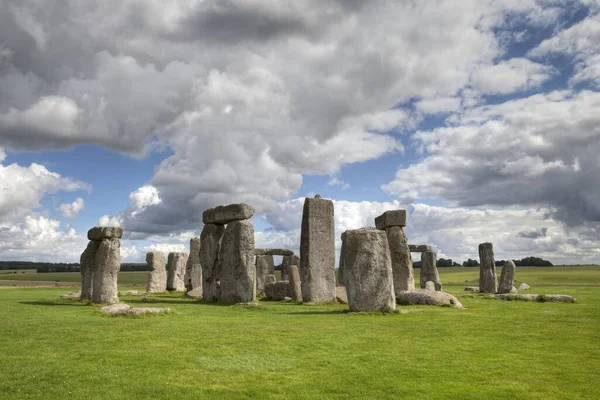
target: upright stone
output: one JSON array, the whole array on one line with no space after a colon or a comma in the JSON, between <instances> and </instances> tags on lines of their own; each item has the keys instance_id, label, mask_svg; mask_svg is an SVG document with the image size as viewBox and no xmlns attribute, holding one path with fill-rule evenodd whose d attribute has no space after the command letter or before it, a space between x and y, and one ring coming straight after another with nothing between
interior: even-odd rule
<instances>
[{"instance_id":1,"label":"upright stone","mask_svg":"<svg viewBox=\"0 0 600 400\"><path fill-rule=\"evenodd\" d=\"M436 252L430 251L426 251L421 254L421 264L420 283L420 287L425 290L427 281L430 281L434 283L436 291L442 291L442 286L440 282L438 269L436 264L437 256Z\"/></svg>"},{"instance_id":2,"label":"upright stone","mask_svg":"<svg viewBox=\"0 0 600 400\"><path fill-rule=\"evenodd\" d=\"M515 272L516 272L516 267L515 263L511 260L507 260L504 264L502 270L497 292L501 294L507 293L511 293L513 289Z\"/></svg>"},{"instance_id":3,"label":"upright stone","mask_svg":"<svg viewBox=\"0 0 600 400\"><path fill-rule=\"evenodd\" d=\"M268 257L272 260L272 256L261 255L257 255L255 260L256 272L256 283L257 293L261 292L262 293L264 289L267 277L270 273L270 267Z\"/></svg>"},{"instance_id":4,"label":"upright stone","mask_svg":"<svg viewBox=\"0 0 600 400\"><path fill-rule=\"evenodd\" d=\"M298 302L302 302L301 279L300 281L299 267L296 265L288 265L288 275L291 288L291 296L292 300Z\"/></svg>"},{"instance_id":5,"label":"upright stone","mask_svg":"<svg viewBox=\"0 0 600 400\"><path fill-rule=\"evenodd\" d=\"M343 236L345 250L343 260L344 276L349 307L351 311L368 312L379 311L388 312L396 309L395 295L393 281L393 274L388 241L385 232L374 228L365 228L346 231Z\"/></svg>"},{"instance_id":6,"label":"upright stone","mask_svg":"<svg viewBox=\"0 0 600 400\"><path fill-rule=\"evenodd\" d=\"M481 293L496 293L497 289L497 280L494 256L492 243L481 243L479 246L480 268L479 288Z\"/></svg>"},{"instance_id":7,"label":"upright stone","mask_svg":"<svg viewBox=\"0 0 600 400\"><path fill-rule=\"evenodd\" d=\"M185 274L185 270L188 257L188 254L183 252L173 252L168 254L167 271L167 290L172 291L185 291L185 284L184 280Z\"/></svg>"},{"instance_id":8,"label":"upright stone","mask_svg":"<svg viewBox=\"0 0 600 400\"><path fill-rule=\"evenodd\" d=\"M335 301L335 251L334 208L332 200L323 199L318 195L313 198L306 198L304 204L301 231L300 256L300 274L302 282L302 289L303 301L321 303Z\"/></svg>"},{"instance_id":9,"label":"upright stone","mask_svg":"<svg viewBox=\"0 0 600 400\"><path fill-rule=\"evenodd\" d=\"M99 246L99 241L90 241L84 251L81 255L80 260L81 286L81 292L80 301L92 301L93 284L94 262L95 255Z\"/></svg>"},{"instance_id":10,"label":"upright stone","mask_svg":"<svg viewBox=\"0 0 600 400\"><path fill-rule=\"evenodd\" d=\"M251 220L244 220L240 221L234 221L228 224L223 235L219 257L219 263L221 268L219 301L225 303L241 303L252 302L256 300L256 271L254 263L254 228Z\"/></svg>"},{"instance_id":11,"label":"upright stone","mask_svg":"<svg viewBox=\"0 0 600 400\"><path fill-rule=\"evenodd\" d=\"M402 226L390 226L385 229L390 249L393 273L395 293L397 295L402 291L410 291L415 289L413 265L411 254L408 245L407 238Z\"/></svg>"},{"instance_id":12,"label":"upright stone","mask_svg":"<svg viewBox=\"0 0 600 400\"><path fill-rule=\"evenodd\" d=\"M161 293L166 291L167 279L166 264L164 255L162 252L155 251L151 252L148 252L146 256L146 261L150 269L147 282L146 292L151 293Z\"/></svg>"},{"instance_id":13,"label":"upright stone","mask_svg":"<svg viewBox=\"0 0 600 400\"><path fill-rule=\"evenodd\" d=\"M282 258L281 279L282 280L288 280L289 282L289 273L288 269L290 265L295 265L299 266L300 265L300 261L298 256L293 255L289 255L287 256L283 256Z\"/></svg>"},{"instance_id":14,"label":"upright stone","mask_svg":"<svg viewBox=\"0 0 600 400\"><path fill-rule=\"evenodd\" d=\"M119 303L117 281L121 263L120 254L120 240L116 238L98 240L98 247L94 258L92 290L92 301L95 303L105 303L112 304Z\"/></svg>"},{"instance_id":15,"label":"upright stone","mask_svg":"<svg viewBox=\"0 0 600 400\"><path fill-rule=\"evenodd\" d=\"M341 235L342 242L341 245L339 262L338 267L338 284L345 286L345 276L344 265L343 261L345 252L344 238L344 234L345 232L344 231ZM336 293L336 298L339 297Z\"/></svg>"},{"instance_id":16,"label":"upright stone","mask_svg":"<svg viewBox=\"0 0 600 400\"><path fill-rule=\"evenodd\" d=\"M186 267L184 282L186 286L191 286L192 290L197 289L202 290L202 270L200 262L200 237L195 237L190 240L190 251L189 256L187 260Z\"/></svg>"},{"instance_id":17,"label":"upright stone","mask_svg":"<svg viewBox=\"0 0 600 400\"><path fill-rule=\"evenodd\" d=\"M218 262L218 256L221 244L223 234L225 230L224 225L210 224L205 224L201 233L200 258L200 263L202 268L203 286L203 298L208 301L218 301L219 297L219 290L220 268Z\"/></svg>"}]
</instances>

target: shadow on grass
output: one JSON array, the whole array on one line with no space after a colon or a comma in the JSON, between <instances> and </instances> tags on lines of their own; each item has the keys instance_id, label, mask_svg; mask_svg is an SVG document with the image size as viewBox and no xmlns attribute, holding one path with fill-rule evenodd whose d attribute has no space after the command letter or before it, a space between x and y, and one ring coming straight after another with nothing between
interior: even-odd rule
<instances>
[{"instance_id":1,"label":"shadow on grass","mask_svg":"<svg viewBox=\"0 0 600 400\"><path fill-rule=\"evenodd\" d=\"M286 314L291 315L342 315L350 313L350 311L348 310L324 310L320 311L316 310L309 310L311 311L306 311L290 312Z\"/></svg>"},{"instance_id":2,"label":"shadow on grass","mask_svg":"<svg viewBox=\"0 0 600 400\"><path fill-rule=\"evenodd\" d=\"M23 301L18 303L22 304L29 305L56 306L87 306L85 305L87 304L76 301L68 302L63 302L43 301Z\"/></svg>"}]
</instances>

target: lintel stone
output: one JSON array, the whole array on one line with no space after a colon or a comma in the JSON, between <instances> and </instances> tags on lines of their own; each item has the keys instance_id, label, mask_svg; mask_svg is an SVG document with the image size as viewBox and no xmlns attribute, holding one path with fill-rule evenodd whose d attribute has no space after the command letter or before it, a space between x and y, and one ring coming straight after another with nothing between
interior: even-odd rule
<instances>
[{"instance_id":1,"label":"lintel stone","mask_svg":"<svg viewBox=\"0 0 600 400\"><path fill-rule=\"evenodd\" d=\"M375 218L375 224L377 229L384 230L389 227L394 226L398 226L402 227L406 226L406 210L391 210L385 212L381 215Z\"/></svg>"}]
</instances>

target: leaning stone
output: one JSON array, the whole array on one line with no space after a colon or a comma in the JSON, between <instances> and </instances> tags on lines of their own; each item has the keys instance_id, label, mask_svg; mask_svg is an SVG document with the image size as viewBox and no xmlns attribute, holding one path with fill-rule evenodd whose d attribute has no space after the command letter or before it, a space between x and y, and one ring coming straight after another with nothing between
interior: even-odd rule
<instances>
[{"instance_id":1,"label":"leaning stone","mask_svg":"<svg viewBox=\"0 0 600 400\"><path fill-rule=\"evenodd\" d=\"M81 292L76 292L74 293L70 293L61 295L60 298L63 299L68 299L79 300L81 296Z\"/></svg>"},{"instance_id":2,"label":"leaning stone","mask_svg":"<svg viewBox=\"0 0 600 400\"><path fill-rule=\"evenodd\" d=\"M436 289L434 282L430 281L427 281L425 285L425 290L430 290L435 291Z\"/></svg>"},{"instance_id":3,"label":"leaning stone","mask_svg":"<svg viewBox=\"0 0 600 400\"><path fill-rule=\"evenodd\" d=\"M200 262L200 237L195 237L190 240L190 252L186 264L184 282L186 286L190 285L192 289L198 289L202 290L202 268Z\"/></svg>"},{"instance_id":4,"label":"leaning stone","mask_svg":"<svg viewBox=\"0 0 600 400\"><path fill-rule=\"evenodd\" d=\"M427 251L433 251L433 249L431 246L427 245L416 245L410 244L408 245L410 253L411 252L417 252L421 253Z\"/></svg>"},{"instance_id":5,"label":"leaning stone","mask_svg":"<svg viewBox=\"0 0 600 400\"><path fill-rule=\"evenodd\" d=\"M499 281L497 293L511 293L513 286L514 277L516 268L515 264L511 259L505 262L501 272L500 281Z\"/></svg>"},{"instance_id":6,"label":"leaning stone","mask_svg":"<svg viewBox=\"0 0 600 400\"><path fill-rule=\"evenodd\" d=\"M142 294L140 291L136 290L129 290L125 291L121 291L117 294L120 296L129 296L133 295L137 296Z\"/></svg>"},{"instance_id":7,"label":"leaning stone","mask_svg":"<svg viewBox=\"0 0 600 400\"><path fill-rule=\"evenodd\" d=\"M437 253L430 251L422 252L421 259L420 284L421 289L425 289L427 281L430 281L434 283L436 291L442 291L442 286L439 279L439 273L436 265Z\"/></svg>"},{"instance_id":8,"label":"leaning stone","mask_svg":"<svg viewBox=\"0 0 600 400\"><path fill-rule=\"evenodd\" d=\"M279 281L275 282L266 284L264 290L265 298L268 300L280 301L287 297L292 297L292 288L289 281Z\"/></svg>"},{"instance_id":9,"label":"leaning stone","mask_svg":"<svg viewBox=\"0 0 600 400\"><path fill-rule=\"evenodd\" d=\"M146 261L150 269L146 287L146 292L151 293L161 293L166 291L167 281L167 275L165 258L163 253L155 251L153 252L148 252L146 256Z\"/></svg>"},{"instance_id":10,"label":"leaning stone","mask_svg":"<svg viewBox=\"0 0 600 400\"><path fill-rule=\"evenodd\" d=\"M222 239L225 229L224 225L209 224L205 224L201 233L200 262L202 268L203 286L203 298L208 301L213 302L218 301L220 292L219 287L220 271L221 269L218 262L218 257Z\"/></svg>"},{"instance_id":11,"label":"leaning stone","mask_svg":"<svg viewBox=\"0 0 600 400\"><path fill-rule=\"evenodd\" d=\"M465 286L464 291L473 292L479 292L479 287L466 287Z\"/></svg>"},{"instance_id":12,"label":"leaning stone","mask_svg":"<svg viewBox=\"0 0 600 400\"><path fill-rule=\"evenodd\" d=\"M112 238L120 239L123 234L123 229L119 227L101 227L97 226L89 230L87 235L89 240L99 241L103 239L114 239Z\"/></svg>"},{"instance_id":13,"label":"leaning stone","mask_svg":"<svg viewBox=\"0 0 600 400\"><path fill-rule=\"evenodd\" d=\"M81 255L80 260L81 288L81 301L91 301L92 297L93 287L94 261L95 255L100 244L98 241L90 241L84 251Z\"/></svg>"},{"instance_id":14,"label":"leaning stone","mask_svg":"<svg viewBox=\"0 0 600 400\"><path fill-rule=\"evenodd\" d=\"M184 252L173 252L168 254L167 271L167 291L185 291L184 275L185 277L185 269L188 257L188 254Z\"/></svg>"},{"instance_id":15,"label":"leaning stone","mask_svg":"<svg viewBox=\"0 0 600 400\"><path fill-rule=\"evenodd\" d=\"M202 288L195 288L190 291L186 292L185 296L189 298L202 298L203 293Z\"/></svg>"},{"instance_id":16,"label":"leaning stone","mask_svg":"<svg viewBox=\"0 0 600 400\"><path fill-rule=\"evenodd\" d=\"M528 294L521 294L507 293L505 294L494 294L489 297L493 299L506 300L510 301L511 300L532 301L537 302L563 302L572 303L576 302L576 298L566 295L560 295L550 294L546 295Z\"/></svg>"},{"instance_id":17,"label":"leaning stone","mask_svg":"<svg viewBox=\"0 0 600 400\"><path fill-rule=\"evenodd\" d=\"M450 305L457 308L464 308L458 299L454 296L446 292L441 291L423 290L419 290L415 291L405 291L400 293L397 297L398 304L405 305Z\"/></svg>"},{"instance_id":18,"label":"leaning stone","mask_svg":"<svg viewBox=\"0 0 600 400\"><path fill-rule=\"evenodd\" d=\"M234 221L250 219L254 214L255 211L253 207L247 204L242 203L238 204L231 204L224 206L221 205L214 208L206 210L203 214L203 224L227 224Z\"/></svg>"},{"instance_id":19,"label":"leaning stone","mask_svg":"<svg viewBox=\"0 0 600 400\"><path fill-rule=\"evenodd\" d=\"M258 256L290 256L294 255L294 251L287 249L276 249L268 248L266 249L254 249L254 254Z\"/></svg>"},{"instance_id":20,"label":"leaning stone","mask_svg":"<svg viewBox=\"0 0 600 400\"><path fill-rule=\"evenodd\" d=\"M225 303L239 303L252 302L256 301L256 271L254 263L254 227L251 221L247 220L241 221L234 221L228 224L223 235L221 246L218 260L221 268L219 301Z\"/></svg>"},{"instance_id":21,"label":"leaning stone","mask_svg":"<svg viewBox=\"0 0 600 400\"><path fill-rule=\"evenodd\" d=\"M493 247L492 243L481 243L479 246L480 268L479 288L481 293L496 293L498 288L494 256Z\"/></svg>"},{"instance_id":22,"label":"leaning stone","mask_svg":"<svg viewBox=\"0 0 600 400\"><path fill-rule=\"evenodd\" d=\"M390 226L385 229L389 246L393 272L394 286L395 292L415 290L415 286L413 266L412 258L408 247L407 238L402 227L398 226Z\"/></svg>"},{"instance_id":23,"label":"leaning stone","mask_svg":"<svg viewBox=\"0 0 600 400\"><path fill-rule=\"evenodd\" d=\"M396 309L393 280L393 274L387 237L384 231L371 228L344 231L343 239L345 248L343 261L344 275L346 290L350 311L363 312L383 311L388 312Z\"/></svg>"},{"instance_id":24,"label":"leaning stone","mask_svg":"<svg viewBox=\"0 0 600 400\"><path fill-rule=\"evenodd\" d=\"M316 198L306 198L304 203L301 230L300 257L300 273L302 281L303 302L320 303L335 302L335 240L334 217L334 206L331 200Z\"/></svg>"},{"instance_id":25,"label":"leaning stone","mask_svg":"<svg viewBox=\"0 0 600 400\"><path fill-rule=\"evenodd\" d=\"M301 280L300 278L299 269L298 265L289 265L287 268L290 286L291 286L291 300L298 302L302 302Z\"/></svg>"},{"instance_id":26,"label":"leaning stone","mask_svg":"<svg viewBox=\"0 0 600 400\"><path fill-rule=\"evenodd\" d=\"M94 263L92 299L93 303L106 303L110 304L119 303L117 281L121 263L120 250L120 239L114 239L104 239L100 242L94 258Z\"/></svg>"},{"instance_id":27,"label":"leaning stone","mask_svg":"<svg viewBox=\"0 0 600 400\"><path fill-rule=\"evenodd\" d=\"M285 256L282 258L281 271L281 280L289 280L289 270L288 270L290 265L295 265L299 266L300 262L299 257L298 257L294 255L288 255L290 256Z\"/></svg>"},{"instance_id":28,"label":"leaning stone","mask_svg":"<svg viewBox=\"0 0 600 400\"><path fill-rule=\"evenodd\" d=\"M530 289L530 286L526 283L522 282L524 283L521 283L517 289L520 290L526 290Z\"/></svg>"},{"instance_id":29,"label":"leaning stone","mask_svg":"<svg viewBox=\"0 0 600 400\"><path fill-rule=\"evenodd\" d=\"M341 304L348 304L348 301L346 289L344 286L340 286L336 287L336 301Z\"/></svg>"},{"instance_id":30,"label":"leaning stone","mask_svg":"<svg viewBox=\"0 0 600 400\"><path fill-rule=\"evenodd\" d=\"M389 227L393 226L406 227L406 210L392 210L385 212L381 215L375 218L375 225L377 229L384 230Z\"/></svg>"}]
</instances>

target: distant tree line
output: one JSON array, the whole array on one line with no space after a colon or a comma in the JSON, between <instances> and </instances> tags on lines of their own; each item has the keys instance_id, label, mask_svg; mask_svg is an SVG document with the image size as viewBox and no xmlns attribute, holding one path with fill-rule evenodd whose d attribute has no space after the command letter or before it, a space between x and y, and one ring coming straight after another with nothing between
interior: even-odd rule
<instances>
[{"instance_id":1,"label":"distant tree line","mask_svg":"<svg viewBox=\"0 0 600 400\"><path fill-rule=\"evenodd\" d=\"M462 265L460 264L455 262L451 259L447 259L441 258L436 261L437 268L438 267L459 267ZM413 263L413 267L416 268L420 268L421 266L421 261L414 261Z\"/></svg>"},{"instance_id":2,"label":"distant tree line","mask_svg":"<svg viewBox=\"0 0 600 400\"><path fill-rule=\"evenodd\" d=\"M36 262L14 261L0 261L0 270L15 270L36 269L37 273L71 272L80 272L80 263L50 263ZM145 263L122 263L119 271L150 271L149 266Z\"/></svg>"},{"instance_id":3,"label":"distant tree line","mask_svg":"<svg viewBox=\"0 0 600 400\"><path fill-rule=\"evenodd\" d=\"M543 267L554 266L551 262L538 257L526 257L520 260L513 260L516 266L524 266ZM475 267L479 266L479 261L477 260L468 259L468 260L463 262L463 267ZM496 266L503 266L506 260L496 260L495 263Z\"/></svg>"}]
</instances>

